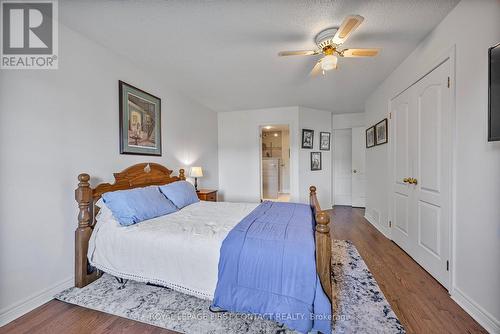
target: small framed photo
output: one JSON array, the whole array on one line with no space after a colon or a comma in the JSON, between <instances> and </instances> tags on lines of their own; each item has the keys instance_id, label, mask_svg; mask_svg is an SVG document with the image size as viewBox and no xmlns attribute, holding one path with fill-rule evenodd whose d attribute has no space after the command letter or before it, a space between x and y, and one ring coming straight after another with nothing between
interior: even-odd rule
<instances>
[{"instance_id":1,"label":"small framed photo","mask_svg":"<svg viewBox=\"0 0 500 334\"><path fill-rule=\"evenodd\" d=\"M300 146L304 149L313 149L314 130L306 129L302 129L302 146Z\"/></svg>"},{"instance_id":2,"label":"small framed photo","mask_svg":"<svg viewBox=\"0 0 500 334\"><path fill-rule=\"evenodd\" d=\"M331 133L329 132L320 132L320 150L330 151L330 143Z\"/></svg>"},{"instance_id":3,"label":"small framed photo","mask_svg":"<svg viewBox=\"0 0 500 334\"><path fill-rule=\"evenodd\" d=\"M372 126L366 130L366 148L374 147L375 145L375 128L376 127Z\"/></svg>"},{"instance_id":4,"label":"small framed photo","mask_svg":"<svg viewBox=\"0 0 500 334\"><path fill-rule=\"evenodd\" d=\"M321 152L311 152L311 171L318 171L322 169L322 161Z\"/></svg>"},{"instance_id":5,"label":"small framed photo","mask_svg":"<svg viewBox=\"0 0 500 334\"><path fill-rule=\"evenodd\" d=\"M387 136L388 138L387 118L386 118L375 125L375 145L379 145L387 143L388 140Z\"/></svg>"},{"instance_id":6,"label":"small framed photo","mask_svg":"<svg viewBox=\"0 0 500 334\"><path fill-rule=\"evenodd\" d=\"M161 99L122 81L119 81L119 100L120 134L120 154L126 154L162 156L161 143Z\"/></svg>"}]
</instances>

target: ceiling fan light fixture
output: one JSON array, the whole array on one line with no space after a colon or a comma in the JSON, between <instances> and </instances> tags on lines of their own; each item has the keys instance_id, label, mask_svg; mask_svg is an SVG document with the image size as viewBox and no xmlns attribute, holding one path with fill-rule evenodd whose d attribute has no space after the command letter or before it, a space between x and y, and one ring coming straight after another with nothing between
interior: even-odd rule
<instances>
[{"instance_id":1,"label":"ceiling fan light fixture","mask_svg":"<svg viewBox=\"0 0 500 334\"><path fill-rule=\"evenodd\" d=\"M332 55L326 55L321 61L321 67L323 71L327 71L335 69L337 66L337 62L338 60L336 56Z\"/></svg>"}]
</instances>

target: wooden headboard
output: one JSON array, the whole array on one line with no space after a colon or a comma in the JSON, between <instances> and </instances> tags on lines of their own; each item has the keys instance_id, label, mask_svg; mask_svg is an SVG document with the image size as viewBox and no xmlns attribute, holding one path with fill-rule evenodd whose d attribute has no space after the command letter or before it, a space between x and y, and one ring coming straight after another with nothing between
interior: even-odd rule
<instances>
[{"instance_id":1,"label":"wooden headboard","mask_svg":"<svg viewBox=\"0 0 500 334\"><path fill-rule=\"evenodd\" d=\"M127 168L119 173L114 173L115 182L113 184L107 183L98 184L95 188L90 188L90 178L89 174L83 173L78 176L78 187L75 191L75 198L79 207L78 226L75 232L75 287L82 287L90 283L99 277L99 272L90 270L88 263L87 256L88 245L99 209L95 204L104 193L111 191L122 190L153 185L161 185L185 179L184 169L179 169L179 176L172 176L172 171L161 165L154 163L140 163Z\"/></svg>"}]
</instances>

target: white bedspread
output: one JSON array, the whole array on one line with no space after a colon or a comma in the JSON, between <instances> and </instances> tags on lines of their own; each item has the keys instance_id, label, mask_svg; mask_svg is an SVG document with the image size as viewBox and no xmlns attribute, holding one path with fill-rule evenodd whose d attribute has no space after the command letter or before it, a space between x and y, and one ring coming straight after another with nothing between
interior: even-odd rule
<instances>
[{"instance_id":1,"label":"white bedspread","mask_svg":"<svg viewBox=\"0 0 500 334\"><path fill-rule=\"evenodd\" d=\"M91 264L99 269L112 275L124 278L166 286L178 291L206 299L213 299L217 281L219 253L222 242L231 229L259 204L242 203L212 202L201 201L188 206L177 212L126 227L120 226L112 216L98 219L89 243L88 257Z\"/></svg>"}]
</instances>

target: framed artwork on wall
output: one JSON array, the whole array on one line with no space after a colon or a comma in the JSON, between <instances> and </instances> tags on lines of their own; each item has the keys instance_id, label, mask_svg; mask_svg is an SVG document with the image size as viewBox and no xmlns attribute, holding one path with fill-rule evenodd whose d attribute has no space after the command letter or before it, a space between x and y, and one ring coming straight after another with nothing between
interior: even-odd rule
<instances>
[{"instance_id":1,"label":"framed artwork on wall","mask_svg":"<svg viewBox=\"0 0 500 334\"><path fill-rule=\"evenodd\" d=\"M489 103L488 112L488 141L500 141L500 43L488 49L489 60L488 88L488 105Z\"/></svg>"},{"instance_id":2,"label":"framed artwork on wall","mask_svg":"<svg viewBox=\"0 0 500 334\"><path fill-rule=\"evenodd\" d=\"M302 146L300 146L304 149L313 149L314 130L306 129L302 129Z\"/></svg>"},{"instance_id":3,"label":"framed artwork on wall","mask_svg":"<svg viewBox=\"0 0 500 334\"><path fill-rule=\"evenodd\" d=\"M322 161L321 152L311 152L311 171L318 171L322 169Z\"/></svg>"},{"instance_id":4,"label":"framed artwork on wall","mask_svg":"<svg viewBox=\"0 0 500 334\"><path fill-rule=\"evenodd\" d=\"M330 143L331 133L329 132L320 132L320 150L330 151Z\"/></svg>"},{"instance_id":5,"label":"framed artwork on wall","mask_svg":"<svg viewBox=\"0 0 500 334\"><path fill-rule=\"evenodd\" d=\"M375 145L375 127L373 126L369 127L371 128L366 129L366 148L374 147Z\"/></svg>"},{"instance_id":6,"label":"framed artwork on wall","mask_svg":"<svg viewBox=\"0 0 500 334\"><path fill-rule=\"evenodd\" d=\"M122 81L119 81L119 106L120 128L120 154L127 154L162 156L161 143L161 99Z\"/></svg>"},{"instance_id":7,"label":"framed artwork on wall","mask_svg":"<svg viewBox=\"0 0 500 334\"><path fill-rule=\"evenodd\" d=\"M386 118L375 125L375 145L379 145L387 143L388 139L387 118Z\"/></svg>"}]
</instances>

